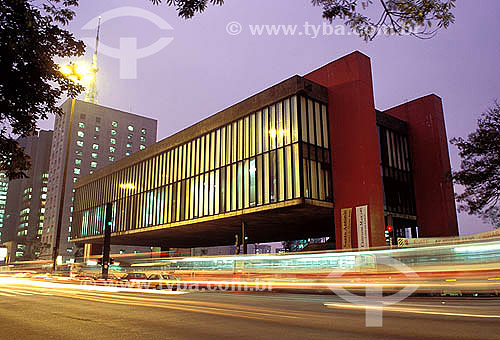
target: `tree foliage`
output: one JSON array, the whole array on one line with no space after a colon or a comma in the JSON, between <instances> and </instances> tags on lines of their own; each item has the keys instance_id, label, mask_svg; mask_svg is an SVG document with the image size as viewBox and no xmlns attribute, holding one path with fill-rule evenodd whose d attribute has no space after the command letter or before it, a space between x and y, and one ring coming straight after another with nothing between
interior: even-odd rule
<instances>
[{"instance_id":1,"label":"tree foliage","mask_svg":"<svg viewBox=\"0 0 500 340\"><path fill-rule=\"evenodd\" d=\"M200 13L204 11L207 7L209 3L213 5L222 5L224 2L224 0L151 0L153 4L158 5L164 2L169 6L174 6L178 12L180 16L186 19L192 18L196 13Z\"/></svg>"},{"instance_id":2,"label":"tree foliage","mask_svg":"<svg viewBox=\"0 0 500 340\"><path fill-rule=\"evenodd\" d=\"M75 14L72 8L78 5L78 0L51 0L46 2L29 0L1 0L0 5L0 68L2 76L0 80L0 170L5 171L9 179L22 178L30 167L30 159L16 141L17 138L33 135L36 130L37 120L47 118L50 113L62 114L62 110L56 104L63 94L72 97L76 96L84 89L61 74L55 59L79 56L84 53L84 43L76 40L72 33L62 28L72 20Z\"/></svg>"},{"instance_id":3,"label":"tree foliage","mask_svg":"<svg viewBox=\"0 0 500 340\"><path fill-rule=\"evenodd\" d=\"M410 35L420 38L432 38L441 28L447 28L454 23L455 18L453 14L456 0L311 0L313 5L323 7L323 17L331 22L335 20L341 20L352 30L365 40L372 40L382 31L389 34ZM204 11L209 3L213 5L222 5L224 0L150 0L157 5L164 2L170 6L175 6L181 17L190 18L196 14ZM371 16L367 13L374 13L378 12L377 16ZM377 11L373 9L375 2L378 6Z\"/></svg>"},{"instance_id":4,"label":"tree foliage","mask_svg":"<svg viewBox=\"0 0 500 340\"><path fill-rule=\"evenodd\" d=\"M448 28L450 24L454 23L455 18L452 11L455 7L455 0L312 0L313 5L323 7L323 17L327 19L331 22L337 19L343 20L345 24L365 40L372 40L382 31L385 33L403 35L411 35L420 38L432 38L441 28ZM372 8L376 2L379 7L377 16L370 16L368 13L374 12Z\"/></svg>"},{"instance_id":5,"label":"tree foliage","mask_svg":"<svg viewBox=\"0 0 500 340\"><path fill-rule=\"evenodd\" d=\"M457 184L463 185L465 188L463 193L457 196L458 202L462 204L458 207L462 211L481 216L483 219L492 223L497 227L500 227L500 102L495 102L494 106L489 109L479 117L477 130L468 135L467 139L461 138L454 138L451 142L457 146L459 150L459 154L462 159L461 165L461 169L453 174L454 180Z\"/></svg>"}]
</instances>

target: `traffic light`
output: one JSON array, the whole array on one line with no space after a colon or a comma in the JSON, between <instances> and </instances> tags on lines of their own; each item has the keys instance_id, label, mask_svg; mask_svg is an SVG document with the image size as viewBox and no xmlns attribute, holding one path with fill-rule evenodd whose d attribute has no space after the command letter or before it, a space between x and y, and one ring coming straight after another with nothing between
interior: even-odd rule
<instances>
[{"instance_id":1,"label":"traffic light","mask_svg":"<svg viewBox=\"0 0 500 340\"><path fill-rule=\"evenodd\" d=\"M394 237L394 230L393 226L389 225L387 226L386 227L386 232L385 230L386 239L389 239L389 244L392 248Z\"/></svg>"},{"instance_id":2,"label":"traffic light","mask_svg":"<svg viewBox=\"0 0 500 340\"><path fill-rule=\"evenodd\" d=\"M103 264L103 260L104 259L100 258L97 260L97 265L98 265L102 266Z\"/></svg>"}]
</instances>

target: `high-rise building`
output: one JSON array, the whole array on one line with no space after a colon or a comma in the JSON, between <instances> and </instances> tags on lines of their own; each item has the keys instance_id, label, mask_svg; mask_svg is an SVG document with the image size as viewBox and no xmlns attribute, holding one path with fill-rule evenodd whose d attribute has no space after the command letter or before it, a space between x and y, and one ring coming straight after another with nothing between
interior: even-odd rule
<instances>
[{"instance_id":1,"label":"high-rise building","mask_svg":"<svg viewBox=\"0 0 500 340\"><path fill-rule=\"evenodd\" d=\"M1 234L5 234L5 227L4 229L6 214L6 204L7 200L8 182L9 182L7 177L5 173L4 172L0 172L0 244L6 241L4 238L6 237Z\"/></svg>"},{"instance_id":2,"label":"high-rise building","mask_svg":"<svg viewBox=\"0 0 500 340\"><path fill-rule=\"evenodd\" d=\"M19 145L23 148L25 153L30 157L31 167L26 173L27 177L19 179L11 180L8 185L7 201L5 211L6 214L5 225L6 232L5 237L2 241L12 241L14 244L11 256L11 260L33 260L39 258L43 245L41 242L41 236L45 215L45 206L47 197L47 193L49 161L53 132L51 131L40 131L38 135L23 137L18 140Z\"/></svg>"},{"instance_id":3,"label":"high-rise building","mask_svg":"<svg viewBox=\"0 0 500 340\"><path fill-rule=\"evenodd\" d=\"M66 153L72 106L74 103L74 111L71 131L70 144L65 190L59 253L65 260L73 257L76 248L74 244L69 243L69 237L71 230L73 202L73 185L82 176L91 174L96 170L143 149L156 142L157 128L157 120L87 102L69 99L61 105L65 115L55 118L54 135L50 160L48 195L46 217L42 238L42 242L49 245L44 252L44 257L50 257L56 241L56 234Z\"/></svg>"}]
</instances>

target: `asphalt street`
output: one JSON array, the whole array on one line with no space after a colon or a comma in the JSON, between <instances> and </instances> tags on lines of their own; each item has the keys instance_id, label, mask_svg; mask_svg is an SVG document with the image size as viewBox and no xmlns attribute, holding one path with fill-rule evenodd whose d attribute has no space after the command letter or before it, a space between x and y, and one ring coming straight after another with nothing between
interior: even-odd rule
<instances>
[{"instance_id":1,"label":"asphalt street","mask_svg":"<svg viewBox=\"0 0 500 340\"><path fill-rule=\"evenodd\" d=\"M333 295L289 294L266 292L172 292L168 291L120 290L107 291L55 286L48 287L20 284L0 284L0 339L214 339L418 339L500 339L500 299L485 298L409 298L395 305L383 307L383 327L366 327L365 319L366 306L350 304Z\"/></svg>"}]
</instances>

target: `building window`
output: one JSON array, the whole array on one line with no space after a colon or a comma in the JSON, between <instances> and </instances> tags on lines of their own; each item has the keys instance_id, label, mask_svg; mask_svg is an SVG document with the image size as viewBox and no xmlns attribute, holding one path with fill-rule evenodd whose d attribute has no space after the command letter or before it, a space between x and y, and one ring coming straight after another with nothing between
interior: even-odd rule
<instances>
[{"instance_id":1,"label":"building window","mask_svg":"<svg viewBox=\"0 0 500 340\"><path fill-rule=\"evenodd\" d=\"M116 135L117 133L117 131L113 129L111 131L111 135Z\"/></svg>"},{"instance_id":2,"label":"building window","mask_svg":"<svg viewBox=\"0 0 500 340\"><path fill-rule=\"evenodd\" d=\"M74 168L74 174L80 174L81 171L80 168Z\"/></svg>"},{"instance_id":3,"label":"building window","mask_svg":"<svg viewBox=\"0 0 500 340\"><path fill-rule=\"evenodd\" d=\"M93 150L98 150L99 149L99 145L94 143L93 146Z\"/></svg>"},{"instance_id":4,"label":"building window","mask_svg":"<svg viewBox=\"0 0 500 340\"><path fill-rule=\"evenodd\" d=\"M77 133L78 137L83 138L84 136L84 132L82 131L78 131Z\"/></svg>"},{"instance_id":5,"label":"building window","mask_svg":"<svg viewBox=\"0 0 500 340\"><path fill-rule=\"evenodd\" d=\"M83 141L78 141L80 140L76 141L77 146L82 147L83 147L84 144Z\"/></svg>"},{"instance_id":6,"label":"building window","mask_svg":"<svg viewBox=\"0 0 500 340\"><path fill-rule=\"evenodd\" d=\"M76 165L80 165L82 162L82 160L80 159L75 159L75 163Z\"/></svg>"},{"instance_id":7,"label":"building window","mask_svg":"<svg viewBox=\"0 0 500 340\"><path fill-rule=\"evenodd\" d=\"M92 168L96 168L98 164L98 163L94 161L93 160L90 164Z\"/></svg>"},{"instance_id":8,"label":"building window","mask_svg":"<svg viewBox=\"0 0 500 340\"><path fill-rule=\"evenodd\" d=\"M156 182L147 184L144 193L132 198L135 202L135 212L143 214L136 218L137 227L148 226L181 221L279 202L301 197L331 201L331 173L327 130L327 106L309 99L295 96L281 101L184 144L134 165L124 176L154 178ZM130 156L133 151L130 147L135 140L121 140L120 145L129 143L125 155L121 148L118 156L113 145L108 156L110 163L114 161L115 157ZM145 130L140 128L138 142L141 150L147 148ZM128 221L128 211L116 207L117 221ZM91 209L84 212L84 221L89 222L89 217L102 212ZM304 133L304 141L299 135L299 131ZM301 122L305 123L302 130L299 126ZM162 171L164 176L154 176ZM122 134L134 134L122 130ZM91 228L98 227L102 224L96 224ZM101 182L104 188L107 182Z\"/></svg>"},{"instance_id":9,"label":"building window","mask_svg":"<svg viewBox=\"0 0 500 340\"><path fill-rule=\"evenodd\" d=\"M92 158L96 159L97 157L98 159L98 153L93 153L91 154Z\"/></svg>"},{"instance_id":10,"label":"building window","mask_svg":"<svg viewBox=\"0 0 500 340\"><path fill-rule=\"evenodd\" d=\"M96 132L100 132L100 126L96 126L95 129Z\"/></svg>"},{"instance_id":11,"label":"building window","mask_svg":"<svg viewBox=\"0 0 500 340\"><path fill-rule=\"evenodd\" d=\"M84 153L80 150L76 150L75 152L78 156L82 156L83 154ZM83 147L83 144L82 145Z\"/></svg>"},{"instance_id":12,"label":"building window","mask_svg":"<svg viewBox=\"0 0 500 340\"><path fill-rule=\"evenodd\" d=\"M111 144L115 145L116 143L116 139L115 138L111 138L110 141Z\"/></svg>"},{"instance_id":13,"label":"building window","mask_svg":"<svg viewBox=\"0 0 500 340\"><path fill-rule=\"evenodd\" d=\"M89 173L92 174L95 172L92 170L90 170Z\"/></svg>"},{"instance_id":14,"label":"building window","mask_svg":"<svg viewBox=\"0 0 500 340\"><path fill-rule=\"evenodd\" d=\"M129 131L133 132L134 130L134 126L133 125L129 125L128 127L128 131Z\"/></svg>"},{"instance_id":15,"label":"building window","mask_svg":"<svg viewBox=\"0 0 500 340\"><path fill-rule=\"evenodd\" d=\"M93 136L94 140L98 140L99 139L99 135L95 135Z\"/></svg>"},{"instance_id":16,"label":"building window","mask_svg":"<svg viewBox=\"0 0 500 340\"><path fill-rule=\"evenodd\" d=\"M133 147L132 146L132 143L130 142L128 143L127 143L126 147L129 148Z\"/></svg>"},{"instance_id":17,"label":"building window","mask_svg":"<svg viewBox=\"0 0 500 340\"><path fill-rule=\"evenodd\" d=\"M141 142L146 142L146 138L143 136L141 136L140 139Z\"/></svg>"},{"instance_id":18,"label":"building window","mask_svg":"<svg viewBox=\"0 0 500 340\"><path fill-rule=\"evenodd\" d=\"M117 126L118 128L118 123L115 121L113 121L111 125L116 128Z\"/></svg>"},{"instance_id":19,"label":"building window","mask_svg":"<svg viewBox=\"0 0 500 340\"><path fill-rule=\"evenodd\" d=\"M84 129L85 127L85 123L81 122L79 122L79 127L80 129Z\"/></svg>"},{"instance_id":20,"label":"building window","mask_svg":"<svg viewBox=\"0 0 500 340\"><path fill-rule=\"evenodd\" d=\"M116 151L115 147L110 147L109 150L110 153L114 153Z\"/></svg>"},{"instance_id":21,"label":"building window","mask_svg":"<svg viewBox=\"0 0 500 340\"><path fill-rule=\"evenodd\" d=\"M144 133L144 136L147 132L147 131L144 127L141 131L143 135Z\"/></svg>"},{"instance_id":22,"label":"building window","mask_svg":"<svg viewBox=\"0 0 500 340\"><path fill-rule=\"evenodd\" d=\"M128 136L128 139L132 139L133 135L132 134L128 134L127 138Z\"/></svg>"},{"instance_id":23,"label":"building window","mask_svg":"<svg viewBox=\"0 0 500 340\"><path fill-rule=\"evenodd\" d=\"M99 123L101 122L101 118L100 117L96 117L96 122Z\"/></svg>"}]
</instances>

